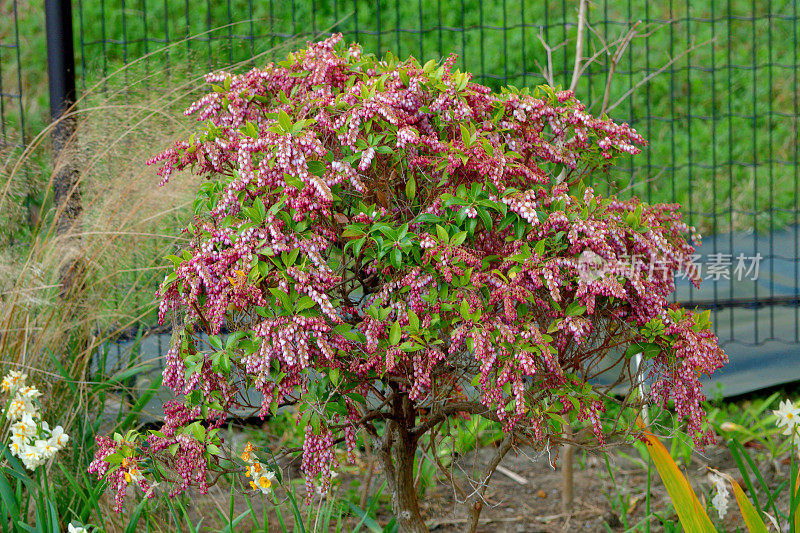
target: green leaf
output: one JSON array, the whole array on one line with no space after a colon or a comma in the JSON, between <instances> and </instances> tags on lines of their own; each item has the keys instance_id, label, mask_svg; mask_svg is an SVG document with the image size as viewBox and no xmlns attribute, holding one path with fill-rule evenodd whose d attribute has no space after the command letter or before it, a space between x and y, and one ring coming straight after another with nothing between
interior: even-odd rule
<instances>
[{"instance_id":1,"label":"green leaf","mask_svg":"<svg viewBox=\"0 0 800 533\"><path fill-rule=\"evenodd\" d=\"M488 230L492 230L492 218L484 208L478 207L476 210L483 223L484 227Z\"/></svg>"},{"instance_id":2,"label":"green leaf","mask_svg":"<svg viewBox=\"0 0 800 533\"><path fill-rule=\"evenodd\" d=\"M446 243L449 241L449 236L447 232L442 226L437 224L436 227L437 236L439 241L444 241L442 242Z\"/></svg>"},{"instance_id":3,"label":"green leaf","mask_svg":"<svg viewBox=\"0 0 800 533\"><path fill-rule=\"evenodd\" d=\"M0 494L5 508L11 516L19 516L19 508L14 491L6 476L4 471L0 470Z\"/></svg>"},{"instance_id":4,"label":"green leaf","mask_svg":"<svg viewBox=\"0 0 800 533\"><path fill-rule=\"evenodd\" d=\"M226 350L231 350L238 347L239 341L246 335L246 331L236 331L228 336L226 340L225 347Z\"/></svg>"},{"instance_id":5,"label":"green leaf","mask_svg":"<svg viewBox=\"0 0 800 533\"><path fill-rule=\"evenodd\" d=\"M414 199L416 192L416 183L415 179L413 175L411 175L406 183L405 190L406 195L408 199Z\"/></svg>"},{"instance_id":6,"label":"green leaf","mask_svg":"<svg viewBox=\"0 0 800 533\"><path fill-rule=\"evenodd\" d=\"M412 331L418 331L420 323L419 319L416 313L411 309L409 309L408 314L409 321L409 325Z\"/></svg>"},{"instance_id":7,"label":"green leaf","mask_svg":"<svg viewBox=\"0 0 800 533\"><path fill-rule=\"evenodd\" d=\"M366 399L361 395L357 393L348 393L344 395L358 403L365 404L366 404Z\"/></svg>"},{"instance_id":8,"label":"green leaf","mask_svg":"<svg viewBox=\"0 0 800 533\"><path fill-rule=\"evenodd\" d=\"M132 514L128 522L128 524L125 530L125 533L134 533L139 530L138 525L140 518L145 506L149 500L147 498L143 498L139 503Z\"/></svg>"},{"instance_id":9,"label":"green leaf","mask_svg":"<svg viewBox=\"0 0 800 533\"><path fill-rule=\"evenodd\" d=\"M579 316L585 313L587 307L580 305L577 301L573 301L566 309L566 315L571 316Z\"/></svg>"},{"instance_id":10,"label":"green leaf","mask_svg":"<svg viewBox=\"0 0 800 533\"><path fill-rule=\"evenodd\" d=\"M442 221L441 217L429 213L425 213L416 217L415 221L421 223L437 223Z\"/></svg>"},{"instance_id":11,"label":"green leaf","mask_svg":"<svg viewBox=\"0 0 800 533\"><path fill-rule=\"evenodd\" d=\"M647 442L648 449L678 515L679 520L685 531L701 533L713 533L717 531L688 482L660 440L652 434L645 431L643 435Z\"/></svg>"},{"instance_id":12,"label":"green leaf","mask_svg":"<svg viewBox=\"0 0 800 533\"><path fill-rule=\"evenodd\" d=\"M200 442L204 441L206 432L204 427L198 422L194 422L188 426L194 438Z\"/></svg>"},{"instance_id":13,"label":"green leaf","mask_svg":"<svg viewBox=\"0 0 800 533\"><path fill-rule=\"evenodd\" d=\"M222 350L223 346L222 342L219 337L215 335L212 335L208 337L209 343L211 346L217 350Z\"/></svg>"},{"instance_id":14,"label":"green leaf","mask_svg":"<svg viewBox=\"0 0 800 533\"><path fill-rule=\"evenodd\" d=\"M738 483L733 479L728 476L726 476L731 484L738 504L746 525L750 533L767 533L768 531L763 519L759 515L754 506L746 496Z\"/></svg>"},{"instance_id":15,"label":"green leaf","mask_svg":"<svg viewBox=\"0 0 800 533\"><path fill-rule=\"evenodd\" d=\"M313 160L307 162L307 167L311 173L317 176L323 176L327 168L325 164L320 161Z\"/></svg>"},{"instance_id":16,"label":"green leaf","mask_svg":"<svg viewBox=\"0 0 800 533\"><path fill-rule=\"evenodd\" d=\"M342 238L359 237L365 235L365 231L361 228L349 226L344 229L341 235Z\"/></svg>"},{"instance_id":17,"label":"green leaf","mask_svg":"<svg viewBox=\"0 0 800 533\"><path fill-rule=\"evenodd\" d=\"M259 129L257 125L250 121L248 121L243 129L244 133L252 138L257 139L259 135Z\"/></svg>"},{"instance_id":18,"label":"green leaf","mask_svg":"<svg viewBox=\"0 0 800 533\"><path fill-rule=\"evenodd\" d=\"M266 210L265 205L262 198L258 197L254 202L253 206L256 210L258 214L258 218L257 222L264 222L266 215Z\"/></svg>"},{"instance_id":19,"label":"green leaf","mask_svg":"<svg viewBox=\"0 0 800 533\"><path fill-rule=\"evenodd\" d=\"M303 181L298 177L291 175L284 173L284 179L287 185L292 185L295 189L302 190L305 185Z\"/></svg>"},{"instance_id":20,"label":"green leaf","mask_svg":"<svg viewBox=\"0 0 800 533\"><path fill-rule=\"evenodd\" d=\"M460 130L462 142L467 149L471 146L471 137L470 133L469 128L462 123L460 126Z\"/></svg>"},{"instance_id":21,"label":"green leaf","mask_svg":"<svg viewBox=\"0 0 800 533\"><path fill-rule=\"evenodd\" d=\"M307 295L305 295L299 299L295 303L295 308L298 313L315 306L316 304L312 298Z\"/></svg>"},{"instance_id":22,"label":"green leaf","mask_svg":"<svg viewBox=\"0 0 800 533\"><path fill-rule=\"evenodd\" d=\"M399 322L395 321L392 325L390 329L389 338L389 343L392 345L396 345L400 341L401 335L401 328Z\"/></svg>"},{"instance_id":23,"label":"green leaf","mask_svg":"<svg viewBox=\"0 0 800 533\"><path fill-rule=\"evenodd\" d=\"M498 229L503 230L515 221L517 217L516 213L512 212L508 212L501 220L498 225Z\"/></svg>"},{"instance_id":24,"label":"green leaf","mask_svg":"<svg viewBox=\"0 0 800 533\"><path fill-rule=\"evenodd\" d=\"M290 300L289 295L282 290L277 288L269 288L270 292L276 297L278 298L284 308L291 311L291 304Z\"/></svg>"},{"instance_id":25,"label":"green leaf","mask_svg":"<svg viewBox=\"0 0 800 533\"><path fill-rule=\"evenodd\" d=\"M278 116L278 120L279 124L284 132L289 133L292 127L292 123L290 118L286 111L281 110Z\"/></svg>"},{"instance_id":26,"label":"green leaf","mask_svg":"<svg viewBox=\"0 0 800 533\"><path fill-rule=\"evenodd\" d=\"M288 256L286 264L287 267L295 264L297 259L299 255L300 249L296 247L293 251L288 254Z\"/></svg>"},{"instance_id":27,"label":"green leaf","mask_svg":"<svg viewBox=\"0 0 800 533\"><path fill-rule=\"evenodd\" d=\"M465 241L467 236L467 232L466 231L462 231L453 236L451 240L450 239L450 244L453 246L459 246Z\"/></svg>"},{"instance_id":28,"label":"green leaf","mask_svg":"<svg viewBox=\"0 0 800 533\"><path fill-rule=\"evenodd\" d=\"M470 309L469 304L466 298L465 298L461 300L461 305L460 303L459 311L463 319L466 320L470 319Z\"/></svg>"},{"instance_id":29,"label":"green leaf","mask_svg":"<svg viewBox=\"0 0 800 533\"><path fill-rule=\"evenodd\" d=\"M183 259L175 255L171 255L164 256L167 260L171 261L176 268L183 262Z\"/></svg>"}]
</instances>

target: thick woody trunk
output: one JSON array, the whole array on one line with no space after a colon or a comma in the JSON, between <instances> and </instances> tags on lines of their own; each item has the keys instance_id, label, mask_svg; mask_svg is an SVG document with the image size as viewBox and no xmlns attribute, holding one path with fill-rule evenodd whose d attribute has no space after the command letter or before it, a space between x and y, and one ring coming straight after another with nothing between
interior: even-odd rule
<instances>
[{"instance_id":1,"label":"thick woody trunk","mask_svg":"<svg viewBox=\"0 0 800 533\"><path fill-rule=\"evenodd\" d=\"M396 397L392 404L394 419L387 421L387 427L379 450L379 454L392 499L392 509L398 523L400 531L411 533L428 533L429 531L421 515L413 475L414 461L418 439L408 431L413 426L416 417L413 407L406 394L400 395L396 392Z\"/></svg>"},{"instance_id":2,"label":"thick woody trunk","mask_svg":"<svg viewBox=\"0 0 800 533\"><path fill-rule=\"evenodd\" d=\"M420 513L413 475L413 470L416 445L399 439L395 448L395 465L396 475L392 498L393 511L400 527L401 532L425 533L429 531Z\"/></svg>"}]
</instances>

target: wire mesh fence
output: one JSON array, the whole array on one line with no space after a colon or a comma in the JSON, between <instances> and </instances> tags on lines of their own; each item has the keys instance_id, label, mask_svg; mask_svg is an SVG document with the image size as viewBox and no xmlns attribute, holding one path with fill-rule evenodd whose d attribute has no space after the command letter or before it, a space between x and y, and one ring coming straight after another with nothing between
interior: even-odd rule
<instances>
[{"instance_id":1,"label":"wire mesh fence","mask_svg":"<svg viewBox=\"0 0 800 533\"><path fill-rule=\"evenodd\" d=\"M797 224L800 193L798 58L798 6L796 1L717 0L646 2L600 0L589 2L582 36L584 61L576 92L592 113L606 112L616 120L632 123L651 143L643 153L625 161L598 185L651 202L680 202L689 222L707 235L698 264L707 280L700 290L679 282L678 297L682 303L713 308L719 335L724 342L744 345L797 344L800 321L800 228ZM86 92L102 81L103 86L126 87L129 70L114 74L121 66L136 63L145 75L135 82L147 84L158 75L185 80L215 69L261 65L308 40L338 31L370 52L428 59L458 54L457 66L475 74L475 81L497 88L503 85L532 86L548 81L568 87L573 77L578 36L578 0L326 0L138 0L75 0L73 4L79 92ZM17 128L24 134L22 92L41 93L42 86L9 86L10 74L19 63L19 37L2 27L2 130ZM42 67L26 61L16 72Z\"/></svg>"},{"instance_id":2,"label":"wire mesh fence","mask_svg":"<svg viewBox=\"0 0 800 533\"><path fill-rule=\"evenodd\" d=\"M12 146L24 146L26 143L24 114L22 100L22 78L20 52L20 39L18 23L18 12L16 0L6 3L10 12L0 29L0 148Z\"/></svg>"}]
</instances>

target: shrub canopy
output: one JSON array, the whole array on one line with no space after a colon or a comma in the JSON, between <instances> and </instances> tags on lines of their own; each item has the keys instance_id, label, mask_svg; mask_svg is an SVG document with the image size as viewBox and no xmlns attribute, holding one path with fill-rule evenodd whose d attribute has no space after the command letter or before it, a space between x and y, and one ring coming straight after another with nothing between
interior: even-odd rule
<instances>
[{"instance_id":1,"label":"shrub canopy","mask_svg":"<svg viewBox=\"0 0 800 533\"><path fill-rule=\"evenodd\" d=\"M453 71L454 55L442 63L363 55L359 45L345 46L337 34L279 62L238 75L217 73L206 76L214 90L188 108L204 124L196 134L154 158L165 183L177 169L210 179L200 186L193 222L186 229L192 240L161 286L161 320L171 308L186 312L166 360L165 381L183 399L168 406L166 428L150 437L149 454L168 449L174 454L211 459L219 452L214 432L194 420L209 416L217 427L231 409L257 407L262 417L284 404L299 404L307 428L303 470L326 486L335 443L355 447L355 432L363 428L375 435L395 427L416 438L449 417L469 412L502 422L504 430L540 443L560 441L564 422L588 421L574 439L604 441L614 431L601 424L604 394L614 384L628 396L645 376L652 382L650 400L665 406L670 400L697 439L702 439L699 375L717 369L727 360L709 329L708 314L695 314L668 303L676 273L690 263L693 248L686 240L693 230L682 221L676 205L654 205L603 197L584 184L598 179L619 154L637 154L646 141L627 125L591 116L571 92L542 86L533 91L508 88L497 94L471 81L471 74ZM644 354L644 377L629 360L635 353ZM247 393L248 389L261 392L255 406ZM224 343L218 336L225 327L231 333ZM206 349L201 333L210 335Z\"/></svg>"}]
</instances>

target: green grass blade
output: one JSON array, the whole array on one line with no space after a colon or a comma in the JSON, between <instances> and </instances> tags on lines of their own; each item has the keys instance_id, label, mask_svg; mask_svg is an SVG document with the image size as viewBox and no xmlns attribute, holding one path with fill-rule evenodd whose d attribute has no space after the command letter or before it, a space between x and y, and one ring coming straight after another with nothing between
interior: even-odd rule
<instances>
[{"instance_id":1,"label":"green grass blade","mask_svg":"<svg viewBox=\"0 0 800 533\"><path fill-rule=\"evenodd\" d=\"M48 510L48 514L50 518L50 528L53 533L60 533L59 520L59 514L56 505L52 499L48 498L47 501Z\"/></svg>"},{"instance_id":2,"label":"green grass blade","mask_svg":"<svg viewBox=\"0 0 800 533\"><path fill-rule=\"evenodd\" d=\"M136 533L138 524L139 521L144 508L148 501L148 498L143 498L141 502L137 506L132 514L130 518L127 526L124 533Z\"/></svg>"},{"instance_id":3,"label":"green grass blade","mask_svg":"<svg viewBox=\"0 0 800 533\"><path fill-rule=\"evenodd\" d=\"M233 518L229 525L226 526L222 531L222 533L233 533L237 530L235 529L238 525L244 518L250 514L250 510L243 512L239 515Z\"/></svg>"},{"instance_id":4,"label":"green grass blade","mask_svg":"<svg viewBox=\"0 0 800 533\"><path fill-rule=\"evenodd\" d=\"M790 506L789 513L790 533L800 533L800 472L798 472L798 464L796 459L794 446L792 447L790 465L790 488Z\"/></svg>"},{"instance_id":5,"label":"green grass blade","mask_svg":"<svg viewBox=\"0 0 800 533\"><path fill-rule=\"evenodd\" d=\"M757 468L753 465L752 461L744 448L738 442L730 441L729 448L734 460L742 476L749 493L752 497L760 518L763 520L763 511L759 502L756 491L746 467L742 459L742 454L747 459L750 466L760 479L761 476ZM772 499L768 489L767 493L770 503ZM765 485L762 478L762 486L766 486Z\"/></svg>"},{"instance_id":6,"label":"green grass blade","mask_svg":"<svg viewBox=\"0 0 800 533\"><path fill-rule=\"evenodd\" d=\"M19 520L18 519L15 523L17 527L29 533L41 533L41 529L38 529L26 524Z\"/></svg>"},{"instance_id":7,"label":"green grass blade","mask_svg":"<svg viewBox=\"0 0 800 533\"><path fill-rule=\"evenodd\" d=\"M19 516L20 512L17 496L14 491L5 474L5 468L0 468L0 496L2 499L4 506L4 510L8 511L13 516Z\"/></svg>"},{"instance_id":8,"label":"green grass blade","mask_svg":"<svg viewBox=\"0 0 800 533\"><path fill-rule=\"evenodd\" d=\"M299 507L298 507L294 492L294 488L292 485L291 490L287 491L287 494L293 514L295 521L295 525L296 529L299 529L300 533L306 533L306 529L303 523L302 517L299 511Z\"/></svg>"},{"instance_id":9,"label":"green grass blade","mask_svg":"<svg viewBox=\"0 0 800 533\"><path fill-rule=\"evenodd\" d=\"M380 527L374 519L369 516L367 512L361 509L348 501L349 506L355 515L359 517L361 520L353 531L357 531L362 525L367 527L372 533L383 533L383 528Z\"/></svg>"},{"instance_id":10,"label":"green grass blade","mask_svg":"<svg viewBox=\"0 0 800 533\"><path fill-rule=\"evenodd\" d=\"M279 523L281 527L281 531L285 532L283 533L288 533L288 530L285 523L283 516L282 517L281 506L279 505L275 505L274 509L275 509ZM265 531L267 529L265 524ZM266 509L266 506L263 507Z\"/></svg>"},{"instance_id":11,"label":"green grass blade","mask_svg":"<svg viewBox=\"0 0 800 533\"><path fill-rule=\"evenodd\" d=\"M257 530L261 530L262 528L254 509L249 495L245 495L246 502L248 506L249 512L252 518L254 524ZM266 530L266 525L265 523L263 530Z\"/></svg>"}]
</instances>

